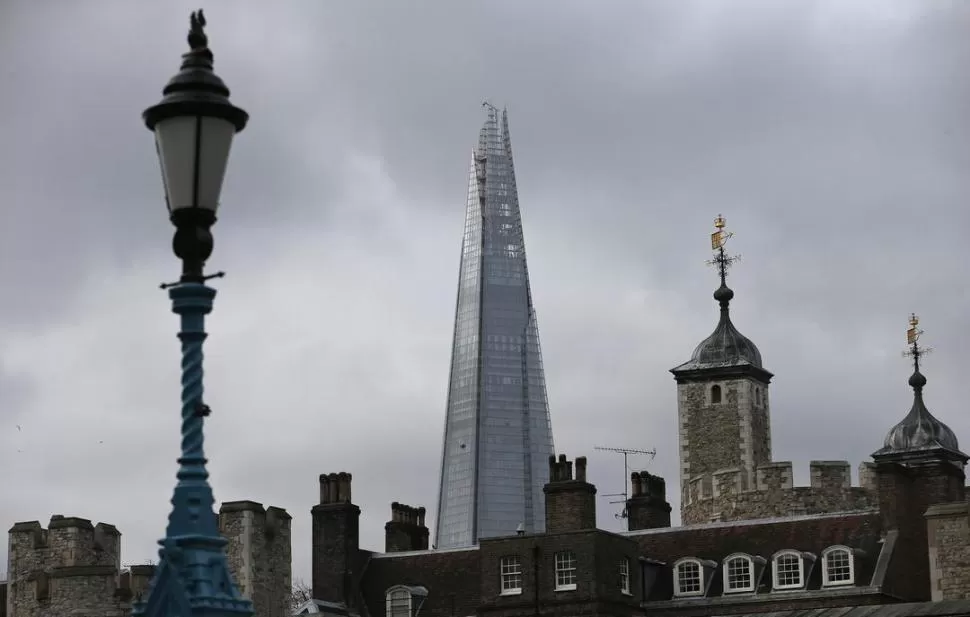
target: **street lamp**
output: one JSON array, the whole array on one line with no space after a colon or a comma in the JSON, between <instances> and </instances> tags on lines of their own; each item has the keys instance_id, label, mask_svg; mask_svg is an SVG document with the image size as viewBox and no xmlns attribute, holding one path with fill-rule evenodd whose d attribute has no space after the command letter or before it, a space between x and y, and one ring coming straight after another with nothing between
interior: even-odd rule
<instances>
[{"instance_id":1,"label":"street lamp","mask_svg":"<svg viewBox=\"0 0 970 617\"><path fill-rule=\"evenodd\" d=\"M205 19L201 10L191 15L188 42L191 50L184 55L180 71L164 88L162 101L144 112L144 122L155 135L169 215L176 228L173 243L174 253L184 262L179 282L166 285L176 314L180 315L181 365L181 455L165 539L160 540L159 563L144 600L134 605L132 614L149 617L230 616L253 615L252 603L242 597L231 576L225 554L226 540L220 536L203 448L204 419L210 411L203 401L202 345L207 335L204 329L205 315L211 311L216 291L204 282L216 275L204 275L204 266L214 247L210 229L214 222L232 139L246 124L249 114L229 103L229 90L212 69L213 57L204 31Z\"/></svg>"}]
</instances>

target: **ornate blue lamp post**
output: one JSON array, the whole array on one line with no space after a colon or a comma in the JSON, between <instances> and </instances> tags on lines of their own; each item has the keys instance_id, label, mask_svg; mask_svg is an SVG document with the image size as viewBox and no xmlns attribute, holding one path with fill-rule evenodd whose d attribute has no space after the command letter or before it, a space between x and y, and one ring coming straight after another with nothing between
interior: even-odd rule
<instances>
[{"instance_id":1,"label":"ornate blue lamp post","mask_svg":"<svg viewBox=\"0 0 970 617\"><path fill-rule=\"evenodd\" d=\"M183 263L181 280L162 288L168 288L174 312L180 316L181 364L181 454L166 536L160 543L160 561L144 601L134 605L133 614L150 617L235 616L253 615L252 603L242 597L232 579L225 555L225 540L220 536L203 448L203 423L210 410L203 402L203 364L204 318L211 310L216 291L205 284L204 264L214 248L210 228L215 222L220 193L233 137L245 127L249 114L229 103L229 90L212 69L213 58L204 32L205 20L202 11L192 14L188 40L191 50L183 56L181 69L164 88L162 102L144 111L144 121L155 136L170 217L176 228L172 249Z\"/></svg>"}]
</instances>

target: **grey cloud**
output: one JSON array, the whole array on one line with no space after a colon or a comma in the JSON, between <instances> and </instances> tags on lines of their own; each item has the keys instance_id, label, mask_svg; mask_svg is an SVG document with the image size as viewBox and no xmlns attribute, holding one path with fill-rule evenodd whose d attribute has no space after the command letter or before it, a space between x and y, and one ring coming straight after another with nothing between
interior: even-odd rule
<instances>
[{"instance_id":1,"label":"grey cloud","mask_svg":"<svg viewBox=\"0 0 970 617\"><path fill-rule=\"evenodd\" d=\"M962 261L970 160L966 68L968 6L904 1L786 4L770 2L612 2L454 3L429 1L415 4L291 2L279 7L217 0L206 6L218 71L253 118L232 152L212 266L230 273L220 284L207 350L208 444L217 499L249 498L286 507L295 515L295 573L309 575L309 516L319 472L353 471L365 545L378 549L389 500L433 507L468 160L480 122L483 97L508 107L557 448L571 456L586 454L601 494L619 492L621 462L593 445L659 449L656 461L634 460L664 475L676 493L676 398L669 370L715 327L714 273L704 265L712 217L722 210L737 235L730 246L745 257L732 273L734 321L760 348L775 379L772 396L775 457L796 462L796 479L806 483L808 459L865 459L911 404L901 347L908 312L920 312L934 355L927 360L927 403L962 436L970 435L962 404L962 357L970 345ZM0 54L5 60L0 108L0 275L6 295L0 309L0 352L5 372L0 384L5 418L16 418L32 431L0 430L8 473L0 513L8 523L66 512L111 521L126 534L126 562L152 558L165 524L178 444L177 322L156 284L177 274L151 137L139 119L178 67L190 5L100 2L53 5L14 0L0 7ZM615 508L602 498L600 524L616 529Z\"/></svg>"}]
</instances>

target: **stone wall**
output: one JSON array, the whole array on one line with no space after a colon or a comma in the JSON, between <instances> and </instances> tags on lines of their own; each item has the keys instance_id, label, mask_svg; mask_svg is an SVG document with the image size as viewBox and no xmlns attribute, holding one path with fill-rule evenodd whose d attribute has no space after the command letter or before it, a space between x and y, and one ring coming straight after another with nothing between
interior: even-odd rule
<instances>
[{"instance_id":1,"label":"stone wall","mask_svg":"<svg viewBox=\"0 0 970 617\"><path fill-rule=\"evenodd\" d=\"M737 378L713 378L700 381L683 381L678 384L679 441L680 451L682 504L686 503L692 478L713 473L717 470L729 468L740 470L738 480L743 490L755 485L754 471L757 466L771 461L770 409L767 384L752 378ZM682 507L682 517L687 516L687 511ZM713 395L716 387L720 395Z\"/></svg>"},{"instance_id":2,"label":"stone wall","mask_svg":"<svg viewBox=\"0 0 970 617\"><path fill-rule=\"evenodd\" d=\"M64 617L68 615L82 615L86 617L124 617L130 614L131 604L146 590L154 572L153 565L136 565L121 569L121 534L112 524L100 523L93 525L89 519L54 515L45 529L38 521L15 523L8 533L8 556L5 610L7 617ZM224 503L225 513L220 513L220 527L228 538L227 553L232 573L238 584L245 583L260 617L283 617L288 614L288 604L291 588L290 517L283 509L271 507L265 509L253 502ZM246 507L232 507L241 503Z\"/></svg>"},{"instance_id":3,"label":"stone wall","mask_svg":"<svg viewBox=\"0 0 970 617\"><path fill-rule=\"evenodd\" d=\"M689 479L686 499L682 506L683 524L698 524L716 521L733 521L806 514L819 514L868 509L878 507L873 463L864 462L859 466L860 486L851 486L851 466L845 461L811 461L810 466L811 485L807 487L794 487L792 462L777 462L758 465L754 471L754 486L747 485L747 471L737 467L694 476Z\"/></svg>"},{"instance_id":4,"label":"stone wall","mask_svg":"<svg viewBox=\"0 0 970 617\"><path fill-rule=\"evenodd\" d=\"M17 523L10 529L8 537L8 572L7 617L58 617L75 613L93 617L121 617L129 612L130 604L124 589L119 586L120 556L120 532L112 525L101 523L94 525L87 519L54 515L45 530L38 521Z\"/></svg>"},{"instance_id":5,"label":"stone wall","mask_svg":"<svg viewBox=\"0 0 970 617\"><path fill-rule=\"evenodd\" d=\"M273 507L264 508L261 504L251 501L224 502L219 511L220 532L228 541L226 552L230 570L243 595L253 601L255 613L261 617L284 617L288 615L292 584L291 569L291 517L284 509Z\"/></svg>"},{"instance_id":6,"label":"stone wall","mask_svg":"<svg viewBox=\"0 0 970 617\"><path fill-rule=\"evenodd\" d=\"M970 505L966 501L932 506L926 511L926 517L929 545L929 561L932 601L963 599L970 599Z\"/></svg>"}]
</instances>

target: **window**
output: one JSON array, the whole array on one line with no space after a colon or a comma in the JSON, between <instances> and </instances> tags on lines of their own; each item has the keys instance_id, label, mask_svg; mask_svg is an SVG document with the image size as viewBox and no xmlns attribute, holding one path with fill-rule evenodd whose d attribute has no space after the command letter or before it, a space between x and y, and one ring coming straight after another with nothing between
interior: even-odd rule
<instances>
[{"instance_id":1,"label":"window","mask_svg":"<svg viewBox=\"0 0 970 617\"><path fill-rule=\"evenodd\" d=\"M803 570L803 561L802 557L799 553L792 551L786 551L777 555L773 561L774 589L787 589L798 588L802 586Z\"/></svg>"},{"instance_id":2,"label":"window","mask_svg":"<svg viewBox=\"0 0 970 617\"><path fill-rule=\"evenodd\" d=\"M522 593L522 573L521 562L519 556L507 556L501 558L500 564L501 576L501 595L514 595Z\"/></svg>"},{"instance_id":3,"label":"window","mask_svg":"<svg viewBox=\"0 0 970 617\"><path fill-rule=\"evenodd\" d=\"M574 553L570 551L564 551L555 554L555 564L556 584L555 589L558 591L571 590L575 590L577 577L576 570L576 561Z\"/></svg>"},{"instance_id":4,"label":"window","mask_svg":"<svg viewBox=\"0 0 970 617\"><path fill-rule=\"evenodd\" d=\"M754 591L754 573L753 562L751 558L745 555L729 556L725 561L724 572L724 588L726 592L747 592Z\"/></svg>"},{"instance_id":5,"label":"window","mask_svg":"<svg viewBox=\"0 0 970 617\"><path fill-rule=\"evenodd\" d=\"M407 589L399 588L388 591L386 598L386 613L387 617L411 617L411 594Z\"/></svg>"},{"instance_id":6,"label":"window","mask_svg":"<svg viewBox=\"0 0 970 617\"><path fill-rule=\"evenodd\" d=\"M620 591L624 594L631 595L630 582L630 559L623 557L619 563L619 585Z\"/></svg>"},{"instance_id":7,"label":"window","mask_svg":"<svg viewBox=\"0 0 970 617\"><path fill-rule=\"evenodd\" d=\"M823 586L852 585L854 581L854 563L852 551L846 547L839 546L827 548L823 555Z\"/></svg>"},{"instance_id":8,"label":"window","mask_svg":"<svg viewBox=\"0 0 970 617\"><path fill-rule=\"evenodd\" d=\"M686 559L675 564L674 589L676 596L698 596L703 594L703 579L702 570L700 562L694 559Z\"/></svg>"},{"instance_id":9,"label":"window","mask_svg":"<svg viewBox=\"0 0 970 617\"><path fill-rule=\"evenodd\" d=\"M757 406L761 406L762 404L762 397L760 388L755 387L755 401Z\"/></svg>"},{"instance_id":10,"label":"window","mask_svg":"<svg viewBox=\"0 0 970 617\"><path fill-rule=\"evenodd\" d=\"M710 392L710 396L711 404L717 404L721 403L722 397L722 393L720 385L712 385Z\"/></svg>"}]
</instances>

